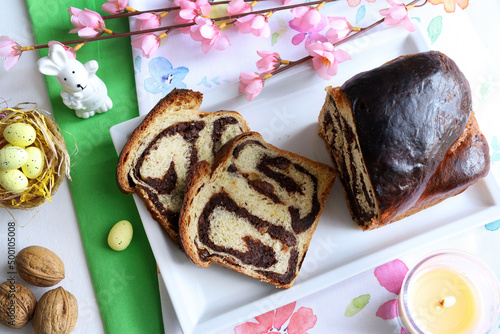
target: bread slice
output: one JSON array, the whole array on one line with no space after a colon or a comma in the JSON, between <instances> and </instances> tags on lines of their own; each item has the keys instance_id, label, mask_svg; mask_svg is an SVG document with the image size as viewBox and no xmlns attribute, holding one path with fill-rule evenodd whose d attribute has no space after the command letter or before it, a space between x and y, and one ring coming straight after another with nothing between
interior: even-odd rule
<instances>
[{"instance_id":1,"label":"bread slice","mask_svg":"<svg viewBox=\"0 0 500 334\"><path fill-rule=\"evenodd\" d=\"M348 80L342 87L328 87L325 102L319 116L319 135L324 139L343 186L347 202L353 218L359 227L365 230L377 228L411 215L460 193L472 184L488 174L490 162L487 142L480 131L472 110L471 93L468 82L454 61L442 53L432 51L400 57L374 70L361 73Z\"/></svg>"},{"instance_id":2,"label":"bread slice","mask_svg":"<svg viewBox=\"0 0 500 334\"><path fill-rule=\"evenodd\" d=\"M214 262L249 276L257 278L281 288L290 288L298 274L325 203L335 178L334 170L329 166L277 148L265 142L260 134L253 131L239 135L225 144L218 153L212 168L205 162L197 163L190 173L180 219L180 230L182 245L186 253L195 264L202 267L207 267Z\"/></svg>"},{"instance_id":3,"label":"bread slice","mask_svg":"<svg viewBox=\"0 0 500 334\"><path fill-rule=\"evenodd\" d=\"M117 167L117 178L119 187L126 193L136 193L141 197L152 216L163 227L174 242L179 245L178 226L179 214L184 195L186 178L190 168L198 161L205 160L212 163L218 149L230 139L239 134L249 130L247 123L236 111L220 111L213 113L209 113L198 110L202 102L202 94L191 90L181 89L175 89L162 99L161 99L135 130L122 150Z\"/></svg>"}]
</instances>

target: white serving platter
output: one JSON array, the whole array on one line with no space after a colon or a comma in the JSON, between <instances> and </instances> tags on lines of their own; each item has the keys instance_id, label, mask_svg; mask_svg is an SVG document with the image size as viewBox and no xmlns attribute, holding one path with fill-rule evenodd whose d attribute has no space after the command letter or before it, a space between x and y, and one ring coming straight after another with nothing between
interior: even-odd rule
<instances>
[{"instance_id":1,"label":"white serving platter","mask_svg":"<svg viewBox=\"0 0 500 334\"><path fill-rule=\"evenodd\" d=\"M134 198L152 249L184 334L199 333L208 334L246 320L321 290L364 271L384 263L427 244L453 235L500 218L500 187L494 175L490 175L459 195L412 216L377 230L364 232L356 227L349 214L340 183L336 181L327 202L300 273L294 286L287 290L280 290L270 285L215 265L208 268L198 268L170 241L160 226L150 216L142 201L134 194ZM202 111L238 110L249 123L252 130L260 132L266 140L276 146L331 165L324 143L317 135L318 126L317 119L325 97L324 88L329 85L338 86L356 73L376 67L400 55L429 50L421 32L408 33L399 26L374 33L345 44L342 48L350 52L353 60L340 64L338 74L329 82L320 79L307 63L268 80L262 93L250 103L238 92L237 85L231 85L205 94ZM119 153L132 132L142 120L142 116L117 125L111 128L111 135L116 148Z\"/></svg>"}]
</instances>

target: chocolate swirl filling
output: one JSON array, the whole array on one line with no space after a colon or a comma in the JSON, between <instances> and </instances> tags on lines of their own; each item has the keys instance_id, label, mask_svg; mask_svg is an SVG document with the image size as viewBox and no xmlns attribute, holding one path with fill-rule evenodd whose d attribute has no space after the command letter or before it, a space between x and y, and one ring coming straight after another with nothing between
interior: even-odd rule
<instances>
[{"instance_id":1,"label":"chocolate swirl filling","mask_svg":"<svg viewBox=\"0 0 500 334\"><path fill-rule=\"evenodd\" d=\"M265 245L258 240L256 240L249 236L245 236L244 239L248 250L244 252L231 248L215 244L210 237L210 232L211 228L210 221L210 215L219 207L234 214L239 217L245 219L253 226L262 233L268 233L271 238L279 241L287 247L292 247L296 245L297 241L294 234L281 227L264 220L252 214L247 209L240 207L226 192L221 192L213 195L205 206L199 219L198 230L200 241L215 252L227 253L236 258L246 265L252 265L261 268L268 268L277 263L276 255L272 247ZM207 260L206 255L203 260Z\"/></svg>"}]
</instances>

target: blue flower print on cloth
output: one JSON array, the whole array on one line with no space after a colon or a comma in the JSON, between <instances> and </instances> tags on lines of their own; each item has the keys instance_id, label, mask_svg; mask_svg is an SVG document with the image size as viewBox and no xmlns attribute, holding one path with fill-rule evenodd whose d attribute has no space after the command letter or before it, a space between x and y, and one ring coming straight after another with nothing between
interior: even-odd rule
<instances>
[{"instance_id":1,"label":"blue flower print on cloth","mask_svg":"<svg viewBox=\"0 0 500 334\"><path fill-rule=\"evenodd\" d=\"M154 94L162 93L162 97L166 96L171 91L175 88L187 88L186 84L182 82L190 70L185 67L179 67L174 69L170 61L163 57L158 57L151 60L148 65L150 76L144 80L144 87L147 92Z\"/></svg>"}]
</instances>

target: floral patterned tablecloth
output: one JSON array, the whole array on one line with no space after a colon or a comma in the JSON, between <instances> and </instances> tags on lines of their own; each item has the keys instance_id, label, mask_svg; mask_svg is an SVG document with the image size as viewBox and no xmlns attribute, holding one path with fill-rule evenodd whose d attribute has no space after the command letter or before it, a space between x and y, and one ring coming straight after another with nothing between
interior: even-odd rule
<instances>
[{"instance_id":1,"label":"floral patterned tablecloth","mask_svg":"<svg viewBox=\"0 0 500 334\"><path fill-rule=\"evenodd\" d=\"M492 252L500 239L500 219L466 233L454 236L374 268L369 268L364 272L324 290L248 320L235 324L228 324L228 328L220 333L258 334L263 333L405 333L398 322L397 301L402 281L406 273L419 259L432 250L447 248L461 249L477 255L487 262L500 277L500 259ZM259 58L255 50L277 51L283 59L295 60L307 55L303 45L316 31L300 32L289 27L289 22L292 18L289 12L274 13L270 21L271 37L265 38L228 32L232 45L224 51L210 50L207 54L203 53L198 42L181 33L170 33L160 50L149 58L143 57L138 49L133 48L137 90L140 113L145 115L156 102L174 88L188 88L206 93L236 82L241 71L255 71L255 63ZM500 15L500 6L492 1L482 3L472 0L468 8L462 11L457 5L455 13L446 13L442 5L434 6L430 4L410 11L411 20L419 26L431 48L443 51L460 64L467 63L469 69L467 75L471 83L475 108L480 104L482 110L498 110L500 73L493 57L500 56L497 45L486 45L495 33L487 30L493 23L484 20L485 34L478 25L481 19L479 6L488 7L488 17L493 18ZM389 6L384 0L350 0L327 4L322 11L325 16L344 16L355 26L366 26L381 18L379 10ZM497 130L500 118L492 111L485 120L486 115L477 115L490 146L492 173L498 173L500 162L500 134ZM161 285L165 330L167 334L182 333L165 287ZM130 6L139 10L162 8L162 0L132 0ZM130 24L134 30L137 23L133 18ZM445 1L447 5L454 4L453 0ZM349 42L342 47L349 48Z\"/></svg>"}]
</instances>

